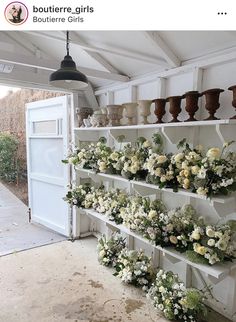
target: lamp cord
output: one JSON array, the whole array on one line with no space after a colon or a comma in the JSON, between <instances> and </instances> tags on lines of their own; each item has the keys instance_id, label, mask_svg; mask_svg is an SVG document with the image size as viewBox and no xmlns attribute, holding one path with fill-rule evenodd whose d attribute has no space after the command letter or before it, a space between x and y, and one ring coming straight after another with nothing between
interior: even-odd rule
<instances>
[{"instance_id":1,"label":"lamp cord","mask_svg":"<svg viewBox=\"0 0 236 322\"><path fill-rule=\"evenodd\" d=\"M69 55L69 31L66 31L66 47L67 55Z\"/></svg>"}]
</instances>

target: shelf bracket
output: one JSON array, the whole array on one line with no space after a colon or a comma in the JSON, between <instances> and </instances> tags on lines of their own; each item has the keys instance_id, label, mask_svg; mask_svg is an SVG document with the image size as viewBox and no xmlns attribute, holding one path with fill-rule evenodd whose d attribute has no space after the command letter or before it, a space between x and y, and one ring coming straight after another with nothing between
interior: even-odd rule
<instances>
[{"instance_id":1,"label":"shelf bracket","mask_svg":"<svg viewBox=\"0 0 236 322\"><path fill-rule=\"evenodd\" d=\"M122 130L116 129L110 129L109 132L108 131L110 137L115 141L117 141L117 139L120 135L124 135L125 137L123 143L135 142L137 138L136 131L136 129L120 129Z\"/></svg>"},{"instance_id":2,"label":"shelf bracket","mask_svg":"<svg viewBox=\"0 0 236 322\"><path fill-rule=\"evenodd\" d=\"M216 201L210 201L210 205L211 205L217 215L221 218L233 213L236 211L236 198L231 198L227 203L227 207L225 203L220 203Z\"/></svg>"},{"instance_id":3,"label":"shelf bracket","mask_svg":"<svg viewBox=\"0 0 236 322\"><path fill-rule=\"evenodd\" d=\"M224 142L228 142L232 141L232 133L236 132L235 131L235 125L225 124L217 124L215 125L216 129L216 132L222 144L226 143Z\"/></svg>"},{"instance_id":4,"label":"shelf bracket","mask_svg":"<svg viewBox=\"0 0 236 322\"><path fill-rule=\"evenodd\" d=\"M167 127L163 127L162 126L161 131L163 135L167 140L168 142L172 144L176 144L185 137L188 138L188 141L193 143L195 139L196 136L195 136L197 129L197 127L196 126L192 127L186 125L186 127L181 127L182 130L182 128L184 129L184 133L178 128L173 126Z\"/></svg>"},{"instance_id":5,"label":"shelf bracket","mask_svg":"<svg viewBox=\"0 0 236 322\"><path fill-rule=\"evenodd\" d=\"M154 192L152 188L151 188L139 185L136 185L134 181L131 182L131 183L133 190L134 191L139 195L144 197L149 196L149 197L153 195L154 196L158 198L159 199L161 198L161 194L160 190L159 193L156 189Z\"/></svg>"}]
</instances>

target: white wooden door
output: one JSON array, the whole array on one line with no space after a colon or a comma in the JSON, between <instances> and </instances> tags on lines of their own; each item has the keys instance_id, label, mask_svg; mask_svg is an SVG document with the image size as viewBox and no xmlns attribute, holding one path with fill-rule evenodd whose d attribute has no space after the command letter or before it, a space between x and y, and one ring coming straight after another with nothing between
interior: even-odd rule
<instances>
[{"instance_id":1,"label":"white wooden door","mask_svg":"<svg viewBox=\"0 0 236 322\"><path fill-rule=\"evenodd\" d=\"M66 96L63 96L27 104L26 121L27 149L29 204L31 211L31 218L33 222L37 222L66 236L69 236L69 208L63 198L65 196L69 179L69 173L68 168L61 161L66 155L68 147L69 127L68 113L69 109L69 101L70 97Z\"/></svg>"}]
</instances>

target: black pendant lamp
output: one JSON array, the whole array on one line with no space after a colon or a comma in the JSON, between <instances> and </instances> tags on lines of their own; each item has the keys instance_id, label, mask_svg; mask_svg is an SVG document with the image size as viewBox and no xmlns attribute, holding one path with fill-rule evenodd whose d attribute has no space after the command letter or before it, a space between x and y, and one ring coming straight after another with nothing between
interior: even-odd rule
<instances>
[{"instance_id":1,"label":"black pendant lamp","mask_svg":"<svg viewBox=\"0 0 236 322\"><path fill-rule=\"evenodd\" d=\"M49 81L51 85L55 87L73 90L82 90L87 88L88 84L88 82L87 77L76 69L76 65L72 58L69 54L69 33L67 30L66 35L66 55L63 60L62 60L60 69L59 69L50 75Z\"/></svg>"}]
</instances>

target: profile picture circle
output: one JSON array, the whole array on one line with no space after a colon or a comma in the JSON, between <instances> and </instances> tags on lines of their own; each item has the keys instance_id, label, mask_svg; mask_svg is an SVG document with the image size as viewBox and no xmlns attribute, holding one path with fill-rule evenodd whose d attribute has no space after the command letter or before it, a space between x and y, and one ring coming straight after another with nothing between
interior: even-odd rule
<instances>
[{"instance_id":1,"label":"profile picture circle","mask_svg":"<svg viewBox=\"0 0 236 322\"><path fill-rule=\"evenodd\" d=\"M5 14L5 17L8 22L13 25L20 25L24 23L27 20L28 16L28 8L21 2L16 1L10 3L6 6L4 14Z\"/></svg>"}]
</instances>

